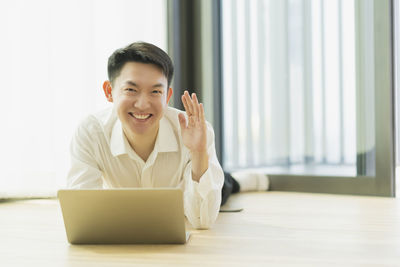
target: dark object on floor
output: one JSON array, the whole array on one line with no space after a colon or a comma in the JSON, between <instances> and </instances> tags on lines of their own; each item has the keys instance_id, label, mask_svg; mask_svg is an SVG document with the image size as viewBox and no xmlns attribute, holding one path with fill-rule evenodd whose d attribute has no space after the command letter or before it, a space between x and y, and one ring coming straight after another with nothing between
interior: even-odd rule
<instances>
[{"instance_id":1,"label":"dark object on floor","mask_svg":"<svg viewBox=\"0 0 400 267\"><path fill-rule=\"evenodd\" d=\"M232 193L236 193L240 191L240 186L238 182L228 173L224 172L224 184L222 190L222 197L221 206L225 204L229 197Z\"/></svg>"}]
</instances>

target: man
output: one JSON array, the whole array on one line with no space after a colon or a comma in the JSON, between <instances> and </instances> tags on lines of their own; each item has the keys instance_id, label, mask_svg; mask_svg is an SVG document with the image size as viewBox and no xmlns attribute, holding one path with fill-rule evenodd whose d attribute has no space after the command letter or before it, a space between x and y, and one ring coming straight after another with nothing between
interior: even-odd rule
<instances>
[{"instance_id":1,"label":"man","mask_svg":"<svg viewBox=\"0 0 400 267\"><path fill-rule=\"evenodd\" d=\"M207 228L216 220L221 202L221 189L224 183L224 173L216 157L213 128L205 119L203 105L199 103L196 94L190 95L186 90L181 98L186 112L167 106L173 92L170 86L173 74L173 65L168 55L158 47L148 43L136 42L114 52L108 60L108 80L104 82L103 89L107 100L113 103L113 107L88 117L79 125L71 144L71 169L68 175L68 187L76 189L81 188L159 187L180 187L184 192L184 203L185 215L195 228ZM233 189L239 192L239 184L228 175L224 192L224 202Z\"/></svg>"}]
</instances>

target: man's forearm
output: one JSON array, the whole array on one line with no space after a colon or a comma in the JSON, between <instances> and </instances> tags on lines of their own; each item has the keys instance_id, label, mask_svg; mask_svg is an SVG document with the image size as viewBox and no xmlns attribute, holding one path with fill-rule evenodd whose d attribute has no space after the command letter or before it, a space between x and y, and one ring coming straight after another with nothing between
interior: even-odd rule
<instances>
[{"instance_id":1,"label":"man's forearm","mask_svg":"<svg viewBox=\"0 0 400 267\"><path fill-rule=\"evenodd\" d=\"M208 160L208 154L205 150L205 152L199 152L191 153L192 163L192 180L199 182L201 177L207 170L209 165Z\"/></svg>"}]
</instances>

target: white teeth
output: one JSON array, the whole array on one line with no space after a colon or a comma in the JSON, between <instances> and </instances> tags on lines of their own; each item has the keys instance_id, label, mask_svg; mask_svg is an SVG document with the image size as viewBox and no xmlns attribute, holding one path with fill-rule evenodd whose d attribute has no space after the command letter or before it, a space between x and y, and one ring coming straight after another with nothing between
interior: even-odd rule
<instances>
[{"instance_id":1,"label":"white teeth","mask_svg":"<svg viewBox=\"0 0 400 267\"><path fill-rule=\"evenodd\" d=\"M134 117L138 119L146 119L150 117L150 114L145 115L133 114Z\"/></svg>"}]
</instances>

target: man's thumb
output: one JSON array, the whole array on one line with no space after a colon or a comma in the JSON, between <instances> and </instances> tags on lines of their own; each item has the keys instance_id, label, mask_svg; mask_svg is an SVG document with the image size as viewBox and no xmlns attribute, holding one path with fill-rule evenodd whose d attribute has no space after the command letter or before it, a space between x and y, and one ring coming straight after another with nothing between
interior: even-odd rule
<instances>
[{"instance_id":1,"label":"man's thumb","mask_svg":"<svg viewBox=\"0 0 400 267\"><path fill-rule=\"evenodd\" d=\"M179 118L179 122L182 129L185 128L186 128L186 119L183 113L179 113L178 118Z\"/></svg>"}]
</instances>

